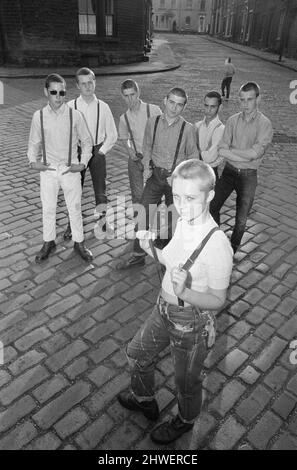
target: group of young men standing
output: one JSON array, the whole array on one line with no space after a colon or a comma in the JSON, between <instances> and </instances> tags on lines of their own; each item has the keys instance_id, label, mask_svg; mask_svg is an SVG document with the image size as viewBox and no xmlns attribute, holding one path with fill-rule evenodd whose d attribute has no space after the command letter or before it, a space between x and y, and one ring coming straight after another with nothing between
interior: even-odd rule
<instances>
[{"instance_id":1,"label":"group of young men standing","mask_svg":"<svg viewBox=\"0 0 297 470\"><path fill-rule=\"evenodd\" d=\"M218 116L223 97L217 92L212 90L204 96L205 118L193 125L181 117L189 98L181 87L173 87L164 98L163 111L156 105L144 103L141 99L138 84L129 78L121 84L121 93L128 109L120 118L118 134L109 106L95 96L95 75L89 68L82 68L75 74L80 97L65 105L66 82L59 74L47 76L44 91L49 104L34 114L30 131L28 155L31 169L40 172L40 185L43 219L43 245L36 257L37 264L44 261L56 247L56 210L58 191L62 186L69 215L69 223L63 239L73 239L75 251L86 261L92 261L92 255L84 244L81 198L85 172L89 166L92 179L98 218L105 216L107 202L106 191L106 154L118 139L129 156L128 171L132 200L136 213L140 206L143 214L137 215L136 232L132 254L118 263L117 269L122 270L144 265L146 255L154 256L166 268L157 302L152 312L127 347L127 357L131 374L131 388L118 396L119 403L127 409L140 412L151 421L159 418L159 408L154 396L154 368L159 352L170 344L177 392L178 413L173 419L159 425L151 434L152 441L167 445L192 428L201 410L202 398L202 385L201 372L208 349L214 344L215 330L214 312L222 308L225 302L232 269L232 257L239 247L244 233L248 215L253 203L257 182L257 171L273 134L271 123L259 110L260 88L255 82L248 82L239 89L241 111L229 118L224 126ZM157 208L164 196L167 208L173 207L177 215L175 231L172 220L168 220L168 234L163 238L161 231L155 240L151 230L155 213L150 208ZM236 194L236 216L230 244L225 234L218 229L221 207L234 190ZM42 161L37 160L42 148Z\"/></svg>"}]
</instances>

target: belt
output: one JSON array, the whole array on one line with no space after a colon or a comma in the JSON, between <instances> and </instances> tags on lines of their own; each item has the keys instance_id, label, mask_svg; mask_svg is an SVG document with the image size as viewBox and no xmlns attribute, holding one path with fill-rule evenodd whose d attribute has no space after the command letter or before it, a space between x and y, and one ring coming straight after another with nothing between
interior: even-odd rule
<instances>
[{"instance_id":1,"label":"belt","mask_svg":"<svg viewBox=\"0 0 297 470\"><path fill-rule=\"evenodd\" d=\"M257 169L247 168L237 168L228 162L226 162L225 168L234 172L234 173L241 174L255 174L257 171Z\"/></svg>"}]
</instances>

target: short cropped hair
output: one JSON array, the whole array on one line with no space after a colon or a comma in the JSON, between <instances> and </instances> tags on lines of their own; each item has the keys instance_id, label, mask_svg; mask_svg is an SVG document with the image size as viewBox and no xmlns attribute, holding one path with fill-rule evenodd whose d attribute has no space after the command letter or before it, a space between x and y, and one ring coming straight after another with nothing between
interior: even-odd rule
<instances>
[{"instance_id":1,"label":"short cropped hair","mask_svg":"<svg viewBox=\"0 0 297 470\"><path fill-rule=\"evenodd\" d=\"M84 76L91 75L94 81L96 78L94 72L90 69L86 67L81 67L76 73L76 82L79 83L79 76Z\"/></svg>"},{"instance_id":2,"label":"short cropped hair","mask_svg":"<svg viewBox=\"0 0 297 470\"><path fill-rule=\"evenodd\" d=\"M257 98L260 94L260 86L255 82L247 82L246 84L242 85L239 91L239 93L242 92L246 92L254 90L256 94Z\"/></svg>"},{"instance_id":3,"label":"short cropped hair","mask_svg":"<svg viewBox=\"0 0 297 470\"><path fill-rule=\"evenodd\" d=\"M216 98L218 103L218 105L219 107L222 103L222 98L220 93L216 91L213 90L209 92L205 95L204 100L207 98Z\"/></svg>"},{"instance_id":4,"label":"short cropped hair","mask_svg":"<svg viewBox=\"0 0 297 470\"><path fill-rule=\"evenodd\" d=\"M189 159L179 164L175 169L172 175L172 183L175 178L179 177L184 179L199 180L201 183L201 190L209 192L214 189L215 185L216 177L214 171L209 164L197 159Z\"/></svg>"},{"instance_id":5,"label":"short cropped hair","mask_svg":"<svg viewBox=\"0 0 297 470\"><path fill-rule=\"evenodd\" d=\"M175 95L181 97L185 99L185 103L183 104L186 104L188 100L188 96L185 91L184 89L177 87L173 87L168 93L166 97L169 98L170 95Z\"/></svg>"},{"instance_id":6,"label":"short cropped hair","mask_svg":"<svg viewBox=\"0 0 297 470\"><path fill-rule=\"evenodd\" d=\"M139 87L136 81L135 81L131 79L126 79L128 80L123 81L121 85L121 91L123 94L123 91L129 89L133 88L136 92L139 92Z\"/></svg>"},{"instance_id":7,"label":"short cropped hair","mask_svg":"<svg viewBox=\"0 0 297 470\"><path fill-rule=\"evenodd\" d=\"M49 88L51 83L62 83L66 88L66 82L64 78L60 75L56 73L52 73L47 76L45 82L45 88L47 89Z\"/></svg>"}]
</instances>

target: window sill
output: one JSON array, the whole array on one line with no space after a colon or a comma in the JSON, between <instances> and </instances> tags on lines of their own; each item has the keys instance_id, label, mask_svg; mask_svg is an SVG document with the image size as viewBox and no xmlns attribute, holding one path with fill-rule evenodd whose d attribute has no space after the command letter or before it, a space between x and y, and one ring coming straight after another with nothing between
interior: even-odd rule
<instances>
[{"instance_id":1,"label":"window sill","mask_svg":"<svg viewBox=\"0 0 297 470\"><path fill-rule=\"evenodd\" d=\"M79 35L79 40L84 42L88 42L92 43L97 42L103 43L101 42L118 42L119 40L120 39L116 36L112 37L108 37L93 35Z\"/></svg>"}]
</instances>

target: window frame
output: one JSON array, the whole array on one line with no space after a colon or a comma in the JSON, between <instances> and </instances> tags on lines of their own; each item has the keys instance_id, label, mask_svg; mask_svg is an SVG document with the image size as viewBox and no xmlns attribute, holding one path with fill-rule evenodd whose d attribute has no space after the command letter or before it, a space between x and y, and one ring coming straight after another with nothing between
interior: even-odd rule
<instances>
[{"instance_id":1,"label":"window frame","mask_svg":"<svg viewBox=\"0 0 297 470\"><path fill-rule=\"evenodd\" d=\"M79 39L83 41L93 42L96 41L108 41L106 42L118 41L117 12L118 9L117 0L93 0L94 4L94 8L96 19L96 34L91 34L89 33L85 34L81 34L79 29ZM107 1L113 1L113 21L112 25L113 31L113 35L107 35L106 20L107 16L106 11L107 11L106 4ZM78 22L80 16L78 7ZM93 1L89 0L87 1Z\"/></svg>"}]
</instances>

